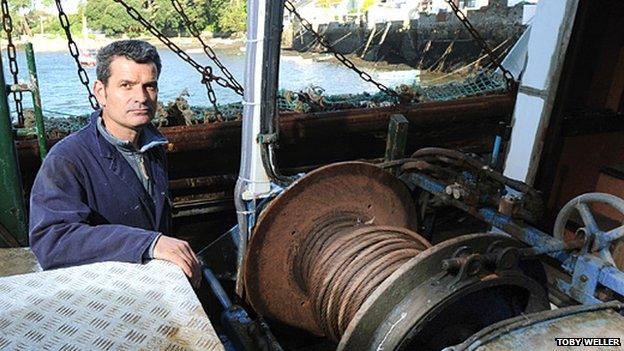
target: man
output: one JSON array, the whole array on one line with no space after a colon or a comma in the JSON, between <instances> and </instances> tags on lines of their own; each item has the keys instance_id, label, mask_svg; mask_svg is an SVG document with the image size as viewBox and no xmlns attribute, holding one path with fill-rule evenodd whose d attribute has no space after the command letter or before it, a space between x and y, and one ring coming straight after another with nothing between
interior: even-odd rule
<instances>
[{"instance_id":1,"label":"man","mask_svg":"<svg viewBox=\"0 0 624 351\"><path fill-rule=\"evenodd\" d=\"M48 269L104 261L143 262L153 258L171 261L181 268L195 286L199 285L201 275L197 258L186 242L167 236L171 229L170 205L164 145L167 141L150 122L157 107L158 79L161 68L160 56L151 44L135 40L116 41L101 49L97 56L97 78L92 89L102 109L92 113L89 125L59 142L50 151L39 171L32 189L30 205L30 244L42 267Z\"/></svg>"}]
</instances>

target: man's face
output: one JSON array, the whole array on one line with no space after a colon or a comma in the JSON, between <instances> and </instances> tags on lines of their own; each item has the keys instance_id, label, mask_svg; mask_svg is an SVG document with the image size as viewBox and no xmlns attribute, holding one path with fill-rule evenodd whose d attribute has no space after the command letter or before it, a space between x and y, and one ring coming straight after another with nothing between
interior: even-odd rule
<instances>
[{"instance_id":1,"label":"man's face","mask_svg":"<svg viewBox=\"0 0 624 351\"><path fill-rule=\"evenodd\" d=\"M152 63L137 63L122 56L118 56L113 59L110 66L110 76L106 85L99 80L95 82L94 87L95 94L103 110L103 117L108 124L113 123L119 128L136 130L150 122L156 112L158 87L157 82L158 75L156 66Z\"/></svg>"}]
</instances>

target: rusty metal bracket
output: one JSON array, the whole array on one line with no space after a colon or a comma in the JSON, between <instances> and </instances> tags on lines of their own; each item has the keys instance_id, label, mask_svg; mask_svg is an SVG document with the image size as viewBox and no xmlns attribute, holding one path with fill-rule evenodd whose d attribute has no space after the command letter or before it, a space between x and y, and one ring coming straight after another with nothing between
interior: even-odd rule
<instances>
[{"instance_id":1,"label":"rusty metal bracket","mask_svg":"<svg viewBox=\"0 0 624 351\"><path fill-rule=\"evenodd\" d=\"M16 84L8 85L8 90L9 88L10 92L30 92L34 90L34 87L29 83L18 83L20 84Z\"/></svg>"},{"instance_id":2,"label":"rusty metal bracket","mask_svg":"<svg viewBox=\"0 0 624 351\"><path fill-rule=\"evenodd\" d=\"M390 117L388 129L387 140L384 160L387 162L398 159L403 158L405 152L409 122L406 117L400 114L395 114Z\"/></svg>"},{"instance_id":3,"label":"rusty metal bracket","mask_svg":"<svg viewBox=\"0 0 624 351\"><path fill-rule=\"evenodd\" d=\"M530 86L520 85L518 89L518 92L530 96L538 97L542 99L546 99L549 93L545 90L536 88Z\"/></svg>"}]
</instances>

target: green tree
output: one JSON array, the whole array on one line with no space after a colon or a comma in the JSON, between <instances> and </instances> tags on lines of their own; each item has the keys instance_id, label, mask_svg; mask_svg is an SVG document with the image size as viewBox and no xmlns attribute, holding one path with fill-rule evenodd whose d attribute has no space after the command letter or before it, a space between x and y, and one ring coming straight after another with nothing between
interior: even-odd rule
<instances>
[{"instance_id":1,"label":"green tree","mask_svg":"<svg viewBox=\"0 0 624 351\"><path fill-rule=\"evenodd\" d=\"M246 0L178 0L189 19L194 22L199 31L208 30L226 32L237 32L244 31L246 22ZM85 12L90 28L110 36L125 34L132 36L147 33L146 29L135 21L128 15L123 7L112 0L86 0ZM124 0L133 7L161 32L168 36L188 34L189 32L182 18L173 7L170 0Z\"/></svg>"},{"instance_id":2,"label":"green tree","mask_svg":"<svg viewBox=\"0 0 624 351\"><path fill-rule=\"evenodd\" d=\"M173 35L177 35L184 30L184 22L173 7L170 0L152 0L147 2L145 11L150 22L154 26L166 35L170 36Z\"/></svg>"},{"instance_id":3,"label":"green tree","mask_svg":"<svg viewBox=\"0 0 624 351\"><path fill-rule=\"evenodd\" d=\"M22 35L20 34L32 35L32 31L33 13L37 12L33 5L35 4L30 0L12 0L8 1L9 13L12 19L13 31L13 35ZM47 6L51 4L53 0L44 0L43 4Z\"/></svg>"},{"instance_id":4,"label":"green tree","mask_svg":"<svg viewBox=\"0 0 624 351\"><path fill-rule=\"evenodd\" d=\"M26 10L30 10L32 5L32 4L30 0L11 0L13 1L8 1L9 9L13 11Z\"/></svg>"},{"instance_id":5,"label":"green tree","mask_svg":"<svg viewBox=\"0 0 624 351\"><path fill-rule=\"evenodd\" d=\"M54 34L64 36L65 34L64 29L61 27L59 19L57 15L43 15L40 17L38 16L28 23L32 23L31 28L37 28L38 28L40 19L43 20L43 25L44 33L49 34ZM82 30L82 26L81 13L77 13L75 14L67 15L69 20L70 26L71 31L73 35L79 35ZM38 14L34 11L33 16L35 16ZM33 30L36 32L39 30Z\"/></svg>"},{"instance_id":6,"label":"green tree","mask_svg":"<svg viewBox=\"0 0 624 351\"><path fill-rule=\"evenodd\" d=\"M246 26L246 1L242 0L212 0L209 10L209 26L211 30L221 32L241 32L245 30Z\"/></svg>"},{"instance_id":7,"label":"green tree","mask_svg":"<svg viewBox=\"0 0 624 351\"><path fill-rule=\"evenodd\" d=\"M226 32L240 32L245 31L246 25L246 2L242 0L231 0L223 9L220 14L219 20L218 22L220 30Z\"/></svg>"},{"instance_id":8,"label":"green tree","mask_svg":"<svg viewBox=\"0 0 624 351\"><path fill-rule=\"evenodd\" d=\"M92 30L100 31L109 36L115 36L123 34L134 36L144 33L144 28L130 17L122 6L112 0L91 0L86 2L85 13L89 26ZM128 4L134 7L138 10L142 9L143 2L139 0L125 0Z\"/></svg>"},{"instance_id":9,"label":"green tree","mask_svg":"<svg viewBox=\"0 0 624 351\"><path fill-rule=\"evenodd\" d=\"M210 1L205 0L201 1L192 1L187 1L184 10L187 15L191 21L194 21L195 25L199 31L203 31L208 29L210 17Z\"/></svg>"}]
</instances>

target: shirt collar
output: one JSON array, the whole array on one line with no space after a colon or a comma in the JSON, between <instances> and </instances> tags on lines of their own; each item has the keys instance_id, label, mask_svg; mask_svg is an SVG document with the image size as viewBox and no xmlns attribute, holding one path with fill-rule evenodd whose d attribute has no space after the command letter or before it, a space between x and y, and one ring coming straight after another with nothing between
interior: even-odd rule
<instances>
[{"instance_id":1,"label":"shirt collar","mask_svg":"<svg viewBox=\"0 0 624 351\"><path fill-rule=\"evenodd\" d=\"M100 115L97 119L97 128L100 133L112 145L124 151L143 153L150 149L160 145L164 145L168 143L167 139L150 123L142 128L139 138L139 149L135 149L131 142L119 139L108 132L103 123L102 117Z\"/></svg>"}]
</instances>

